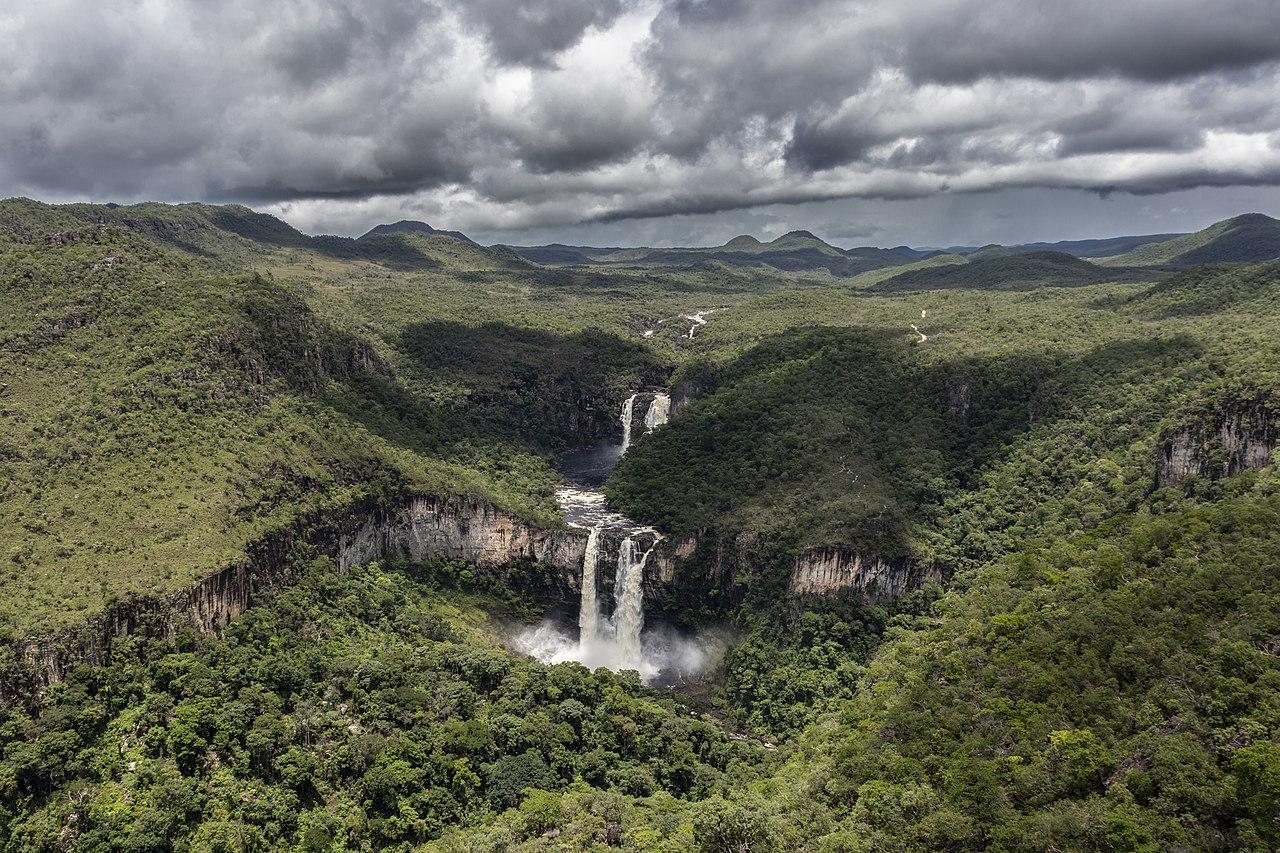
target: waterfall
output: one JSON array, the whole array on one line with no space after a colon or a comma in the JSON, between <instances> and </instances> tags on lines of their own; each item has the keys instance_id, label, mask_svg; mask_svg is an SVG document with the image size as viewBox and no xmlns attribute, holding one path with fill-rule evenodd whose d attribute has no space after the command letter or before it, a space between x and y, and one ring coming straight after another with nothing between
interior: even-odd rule
<instances>
[{"instance_id":1,"label":"waterfall","mask_svg":"<svg viewBox=\"0 0 1280 853\"><path fill-rule=\"evenodd\" d=\"M616 606L611 620L617 641L621 668L641 670L643 661L641 649L640 636L644 621L643 604L643 571L654 546L638 556L638 548L632 537L628 536L621 542L615 586Z\"/></svg>"},{"instance_id":2,"label":"waterfall","mask_svg":"<svg viewBox=\"0 0 1280 853\"><path fill-rule=\"evenodd\" d=\"M668 422L670 410L670 395L663 393L656 393L645 415L644 422L646 432L650 432Z\"/></svg>"},{"instance_id":3,"label":"waterfall","mask_svg":"<svg viewBox=\"0 0 1280 853\"><path fill-rule=\"evenodd\" d=\"M621 453L625 454L631 442L632 425L634 406L637 395L633 392L624 402L621 412L621 421L623 429L623 438L621 448Z\"/></svg>"},{"instance_id":4,"label":"waterfall","mask_svg":"<svg viewBox=\"0 0 1280 853\"><path fill-rule=\"evenodd\" d=\"M599 610L597 601L596 574L598 560L600 525L591 528L586 544L584 557L579 621L580 635L580 643L584 646L595 642L599 635Z\"/></svg>"}]
</instances>

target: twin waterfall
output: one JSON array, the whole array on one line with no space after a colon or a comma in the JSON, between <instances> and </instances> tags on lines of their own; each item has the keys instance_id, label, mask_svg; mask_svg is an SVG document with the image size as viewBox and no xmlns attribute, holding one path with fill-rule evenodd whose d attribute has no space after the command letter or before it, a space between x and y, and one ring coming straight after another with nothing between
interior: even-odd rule
<instances>
[{"instance_id":1,"label":"twin waterfall","mask_svg":"<svg viewBox=\"0 0 1280 853\"><path fill-rule=\"evenodd\" d=\"M663 393L655 393L643 420L646 434L667 423L670 415L670 395ZM629 448L632 442L635 402L639 395L633 393L624 401L620 417L623 434L620 455L625 454Z\"/></svg>"},{"instance_id":2,"label":"twin waterfall","mask_svg":"<svg viewBox=\"0 0 1280 853\"><path fill-rule=\"evenodd\" d=\"M588 666L638 671L645 680L654 678L669 663L663 655L647 654L640 637L644 624L644 570L661 534L607 509L603 491L580 484L559 489L556 497L570 526L589 530L584 552L577 642L550 621L524 632L516 641L520 649L546 662L576 660ZM627 452L637 434L635 421L638 399L650 398L640 424L645 435L667 423L670 413L670 396L664 393L629 395L621 408L622 441L618 457ZM615 542L619 544L613 588L614 607L607 619L601 612L599 581L602 553Z\"/></svg>"}]
</instances>

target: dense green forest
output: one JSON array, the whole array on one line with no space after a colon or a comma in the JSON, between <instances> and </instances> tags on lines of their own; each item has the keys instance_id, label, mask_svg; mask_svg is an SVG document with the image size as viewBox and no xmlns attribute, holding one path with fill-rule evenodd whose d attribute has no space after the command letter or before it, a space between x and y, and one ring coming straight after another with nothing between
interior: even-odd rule
<instances>
[{"instance_id":1,"label":"dense green forest","mask_svg":"<svg viewBox=\"0 0 1280 853\"><path fill-rule=\"evenodd\" d=\"M72 630L119 601L177 593L289 524L424 494L467 495L545 529L559 529L557 454L618 435L620 403L631 391L669 389L678 405L672 420L629 450L605 488L614 507L670 536L713 542L683 569L691 580L651 612L670 625L724 640L702 673L676 683L643 684L635 673L537 662L510 650L512 628L537 622L549 602L524 598L509 579L537 568L384 561L338 573L332 557L299 540L286 555L293 583L260 593L223 634L114 638L110 656L73 669L58 683L0 706L0 850L265 850L1058 850L1275 849L1280 798L1280 479L1262 456L1236 477L1214 479L1241 442L1275 447L1280 409L1280 270L1275 262L1194 266L1156 241L1107 262L1171 267L1157 272L1110 269L1055 253L971 259L897 252L899 269L840 254L852 275L791 275L782 265L577 259L556 268L436 230L402 226L358 238L313 238L245 207L52 205L0 202L0 538L0 676L22 670L21 640ZM928 569L932 581L894 600L788 592L797 554L832 547ZM1180 432L1199 437L1184 455L1205 464L1173 487L1158 488L1156 467ZM731 242L734 253L831 253L801 234L779 245ZM1210 234L1255 245L1267 223L1245 218ZM731 572L716 561L736 549L752 558ZM686 315L715 308L695 334Z\"/></svg>"}]
</instances>

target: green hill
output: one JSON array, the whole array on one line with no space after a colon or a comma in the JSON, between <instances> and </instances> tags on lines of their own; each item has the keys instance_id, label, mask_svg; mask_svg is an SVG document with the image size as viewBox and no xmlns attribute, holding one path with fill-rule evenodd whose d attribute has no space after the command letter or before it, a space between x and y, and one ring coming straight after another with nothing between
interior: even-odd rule
<instances>
[{"instance_id":1,"label":"green hill","mask_svg":"<svg viewBox=\"0 0 1280 853\"><path fill-rule=\"evenodd\" d=\"M447 236L464 242L473 243L463 232L436 229L424 222L411 220L402 220L395 223L383 224L376 226L361 236L358 240L363 240L380 235L401 234L418 234Z\"/></svg>"},{"instance_id":2,"label":"green hill","mask_svg":"<svg viewBox=\"0 0 1280 853\"><path fill-rule=\"evenodd\" d=\"M1254 212L1224 220L1195 233L1179 236L1167 241L1145 245L1124 254L1105 259L1104 264L1116 266L1166 265L1183 267L1211 263L1263 261L1280 258L1280 220Z\"/></svg>"}]
</instances>

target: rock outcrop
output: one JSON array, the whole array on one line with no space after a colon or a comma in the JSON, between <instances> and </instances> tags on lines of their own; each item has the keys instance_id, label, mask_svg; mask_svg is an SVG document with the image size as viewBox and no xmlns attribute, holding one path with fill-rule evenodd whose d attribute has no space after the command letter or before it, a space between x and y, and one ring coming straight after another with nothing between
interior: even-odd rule
<instances>
[{"instance_id":1,"label":"rock outcrop","mask_svg":"<svg viewBox=\"0 0 1280 853\"><path fill-rule=\"evenodd\" d=\"M822 548L807 551L795 558L788 588L793 595L818 594L830 594L846 590L856 591L869 601L883 601L895 599L928 580L943 580L941 573L934 569L919 566L908 560L890 560L841 548Z\"/></svg>"},{"instance_id":2,"label":"rock outcrop","mask_svg":"<svg viewBox=\"0 0 1280 853\"><path fill-rule=\"evenodd\" d=\"M1157 486L1175 486L1194 476L1219 479L1267 465L1277 444L1278 406L1269 393L1249 399L1230 399L1203 416L1161 435L1156 466Z\"/></svg>"}]
</instances>

